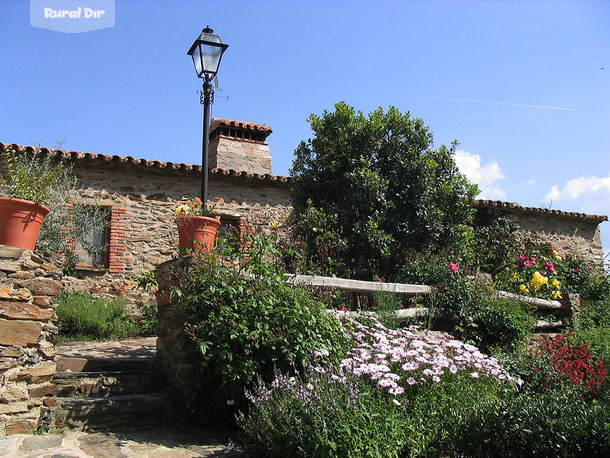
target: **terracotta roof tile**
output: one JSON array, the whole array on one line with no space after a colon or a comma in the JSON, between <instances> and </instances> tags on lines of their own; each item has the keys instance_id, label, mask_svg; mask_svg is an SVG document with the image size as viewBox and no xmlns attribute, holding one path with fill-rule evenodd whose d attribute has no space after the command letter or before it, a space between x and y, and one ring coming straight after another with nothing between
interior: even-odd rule
<instances>
[{"instance_id":1,"label":"terracotta roof tile","mask_svg":"<svg viewBox=\"0 0 610 458\"><path fill-rule=\"evenodd\" d=\"M475 200L474 205L479 208L491 208L505 210L513 213L532 214L540 214L557 216L561 217L591 220L593 222L599 222L608 221L608 216L604 215L589 215L584 213L574 212L568 212L557 210L534 207L524 207L514 202L508 202L489 200Z\"/></svg>"},{"instance_id":2,"label":"terracotta roof tile","mask_svg":"<svg viewBox=\"0 0 610 458\"><path fill-rule=\"evenodd\" d=\"M247 122L238 121L219 118L213 118L211 124L210 128L210 132L220 126L225 127L242 128L240 129L251 130L265 133L268 135L273 132L270 126Z\"/></svg>"},{"instance_id":3,"label":"terracotta roof tile","mask_svg":"<svg viewBox=\"0 0 610 458\"><path fill-rule=\"evenodd\" d=\"M14 144L10 145L0 142L0 151L4 151L7 147L12 146L18 151L31 153L37 151L45 155L53 155L76 162L87 162L94 161L113 162L123 164L131 164L151 168L166 169L201 173L202 167L198 165L143 159L137 159L131 156L108 155L82 152L25 146ZM589 215L584 213L564 211L533 207L524 207L516 203L491 200L474 200L474 206L478 208L491 208L505 210L513 213L554 215L559 217L581 219L599 223L608 220L607 215ZM213 175L282 184L291 183L293 177L271 174L260 174L221 168L210 168L209 173ZM271 132L271 127L252 123L246 123L215 118L214 121L233 126L246 126L251 129L266 132Z\"/></svg>"},{"instance_id":4,"label":"terracotta roof tile","mask_svg":"<svg viewBox=\"0 0 610 458\"><path fill-rule=\"evenodd\" d=\"M150 168L167 169L191 172L201 173L202 166L198 165L145 159L139 159L129 156L110 155L44 148L33 147L14 144L8 144L0 142L0 151L5 151L10 145L20 152L37 153L47 156L55 156L75 162L89 162L93 161L112 162L122 164L131 164ZM287 183L291 181L291 177L272 174L260 174L221 168L214 168L210 167L208 172L212 175L225 176L233 178L238 178L262 181L273 183Z\"/></svg>"}]
</instances>

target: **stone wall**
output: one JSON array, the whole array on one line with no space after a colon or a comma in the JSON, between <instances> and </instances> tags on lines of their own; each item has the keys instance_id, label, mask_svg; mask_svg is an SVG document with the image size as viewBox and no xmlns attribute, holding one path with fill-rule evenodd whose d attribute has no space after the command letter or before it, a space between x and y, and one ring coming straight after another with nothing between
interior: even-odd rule
<instances>
[{"instance_id":1,"label":"stone wall","mask_svg":"<svg viewBox=\"0 0 610 458\"><path fill-rule=\"evenodd\" d=\"M178 204L191 199L200 193L201 177L200 172L136 164L81 160L75 162L74 172L85 186L79 198L112 209L110 244L111 255L116 255L120 262L111 264L107 270L91 269L80 270L75 278L70 281L70 289L89 290L95 285L108 285L115 290L124 289L127 297L136 300L139 295L131 278L145 270L152 270L159 264L178 255L178 234L173 215ZM226 176L219 172L209 176L209 196L221 198L216 203L216 213L221 214L221 221L233 224L246 223L251 226L268 226L272 220L285 221L292 211L288 186L266 179Z\"/></svg>"},{"instance_id":2,"label":"stone wall","mask_svg":"<svg viewBox=\"0 0 610 458\"><path fill-rule=\"evenodd\" d=\"M560 253L565 254L578 254L596 264L602 264L604 256L602 247L601 234L599 223L582 219L571 218L549 215L542 216L533 214L516 214L515 218L524 231L535 232L543 239L558 247Z\"/></svg>"},{"instance_id":3,"label":"stone wall","mask_svg":"<svg viewBox=\"0 0 610 458\"><path fill-rule=\"evenodd\" d=\"M484 201L480 200L474 202L477 209L475 224L488 224L491 219L500 216L509 216L520 225L523 231L534 234L540 239L556 246L561 254L577 254L590 261L601 266L603 262L604 254L602 246L600 224L609 219L602 215L590 215L531 207L523 207L517 204L497 201Z\"/></svg>"},{"instance_id":4,"label":"stone wall","mask_svg":"<svg viewBox=\"0 0 610 458\"><path fill-rule=\"evenodd\" d=\"M54 401L55 387L50 383L57 367L54 360L56 354L57 328L54 323L58 320L54 311L57 296L62 292L62 286L58 279L59 269L56 265L32 252L24 249L0 245L0 434L33 433L49 413Z\"/></svg>"},{"instance_id":5,"label":"stone wall","mask_svg":"<svg viewBox=\"0 0 610 458\"><path fill-rule=\"evenodd\" d=\"M181 257L166 262L158 266L155 273L159 288L156 294L157 298L159 323L157 329L157 370L168 384L176 388L176 392L180 393L185 392L182 382L185 378L186 372L192 371L192 365L188 364L189 359L183 349L182 345L184 334L183 323L178 323L175 317L176 306L170 298L170 291L179 285L180 280L192 265L192 257Z\"/></svg>"},{"instance_id":6,"label":"stone wall","mask_svg":"<svg viewBox=\"0 0 610 458\"><path fill-rule=\"evenodd\" d=\"M271 154L267 142L243 139L238 142L229 137L221 135L213 139L210 143L209 166L213 167L238 170L246 170L252 173L265 174L270 174L272 161Z\"/></svg>"}]
</instances>

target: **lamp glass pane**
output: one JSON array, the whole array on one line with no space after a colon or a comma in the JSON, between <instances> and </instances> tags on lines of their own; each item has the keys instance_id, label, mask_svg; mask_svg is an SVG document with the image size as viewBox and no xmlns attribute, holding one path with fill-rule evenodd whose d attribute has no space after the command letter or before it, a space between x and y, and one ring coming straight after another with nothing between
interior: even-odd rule
<instances>
[{"instance_id":1,"label":"lamp glass pane","mask_svg":"<svg viewBox=\"0 0 610 458\"><path fill-rule=\"evenodd\" d=\"M201 54L200 50L201 46L197 46L194 50L192 54L192 57L193 61L196 71L198 77L201 77L203 74L203 63L201 58Z\"/></svg>"},{"instance_id":2,"label":"lamp glass pane","mask_svg":"<svg viewBox=\"0 0 610 458\"><path fill-rule=\"evenodd\" d=\"M218 46L211 45L206 43L207 44L201 44L198 48L202 54L203 62L203 71L206 73L215 74L217 73L222 53L222 47Z\"/></svg>"}]
</instances>

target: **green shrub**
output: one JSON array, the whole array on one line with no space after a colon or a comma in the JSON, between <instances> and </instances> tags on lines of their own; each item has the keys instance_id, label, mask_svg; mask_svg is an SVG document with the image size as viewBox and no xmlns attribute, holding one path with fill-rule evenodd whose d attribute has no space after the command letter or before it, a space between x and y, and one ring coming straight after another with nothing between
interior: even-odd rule
<instances>
[{"instance_id":1,"label":"green shrub","mask_svg":"<svg viewBox=\"0 0 610 458\"><path fill-rule=\"evenodd\" d=\"M428 252L412 253L405 263L399 275L400 281L405 283L430 285L435 287L436 293L434 299L436 310L456 320L462 312L472 301L476 294L475 286L471 279L464 275L462 268L453 259L449 259L443 255L438 255ZM424 305L429 305L425 302L430 298L423 298Z\"/></svg>"},{"instance_id":2,"label":"green shrub","mask_svg":"<svg viewBox=\"0 0 610 458\"><path fill-rule=\"evenodd\" d=\"M489 351L493 349L514 350L526 344L536 322L534 315L535 308L525 303L500 297L492 291L480 290L471 303L463 309L457 324L457 331L461 338L471 342L485 351Z\"/></svg>"},{"instance_id":3,"label":"green shrub","mask_svg":"<svg viewBox=\"0 0 610 458\"><path fill-rule=\"evenodd\" d=\"M515 391L509 376L494 359L481 354L475 347L456 341L450 335L428 332L415 333L414 329L390 330L374 319L365 319L361 322L352 322L354 343L349 355L337 366L311 366L304 376L291 377L280 374L270 383L259 383L248 398L252 405L247 416L240 414L238 421L249 448L261 456L344 456L348 457L371 456L412 456L435 455L444 442L449 424L463 417L467 411L481 402L495 400Z\"/></svg>"},{"instance_id":4,"label":"green shrub","mask_svg":"<svg viewBox=\"0 0 610 458\"><path fill-rule=\"evenodd\" d=\"M60 335L72 339L91 339L95 340L127 337L136 331L136 325L129 317L125 311L126 300L122 298L117 298L111 301L94 297L89 293L65 293L60 296L56 310Z\"/></svg>"},{"instance_id":5,"label":"green shrub","mask_svg":"<svg viewBox=\"0 0 610 458\"><path fill-rule=\"evenodd\" d=\"M268 380L273 377L274 369L286 371L294 367L301 371L314 350L323 348L332 353L341 353L341 344L345 339L340 323L326 312L324 305L307 288L287 284L269 240L264 235L248 239L237 253L231 246L219 247L217 252L204 256L175 292L174 297L179 301L177 322L186 324L186 347L192 354L194 368L186 395L192 399L193 405L202 406L202 416L215 409L223 411L228 404L242 408L244 388L252 385L258 376ZM239 268L231 262L234 255L246 260ZM217 256L219 250L225 257Z\"/></svg>"},{"instance_id":6,"label":"green shrub","mask_svg":"<svg viewBox=\"0 0 610 458\"><path fill-rule=\"evenodd\" d=\"M577 329L580 330L599 327L610 327L610 299L598 301L591 301L585 300L581 302L581 312L577 319L575 324Z\"/></svg>"},{"instance_id":7,"label":"green shrub","mask_svg":"<svg viewBox=\"0 0 610 458\"><path fill-rule=\"evenodd\" d=\"M394 404L391 399L369 384L363 384L354 378L338 381L330 371L318 371L310 369L304 378L278 374L271 386L260 382L248 396L252 404L247 417L243 413L238 416L238 422L248 450L257 456L272 457L329 457L333 456L354 457L387 457L398 456L405 444L405 427L410 423L407 410Z\"/></svg>"},{"instance_id":8,"label":"green shrub","mask_svg":"<svg viewBox=\"0 0 610 458\"><path fill-rule=\"evenodd\" d=\"M596 301L603 300L610 300L610 278L604 267L584 260L580 255L565 255L557 267L557 272L563 283L563 290L569 293L579 293L582 299L587 299Z\"/></svg>"},{"instance_id":9,"label":"green shrub","mask_svg":"<svg viewBox=\"0 0 610 458\"><path fill-rule=\"evenodd\" d=\"M296 150L291 172L295 179L291 186L297 224L300 219L308 223L313 215L314 225L304 225L299 233L307 243L310 253L321 247L319 235L331 234L330 244L338 248L335 254L351 276L371 279L375 274L387 280L396 273L396 265L402 264L408 250L427 248L434 252L447 247L461 248L471 235L468 229L474 210L470 202L478 190L458 170L453 158L458 143L434 149L432 134L422 121L392 107L385 111L379 108L367 116L341 101L334 106L334 112L326 111L320 116L313 114L308 118L315 137L300 143ZM314 258L321 261L329 258L326 252L316 252Z\"/></svg>"},{"instance_id":10,"label":"green shrub","mask_svg":"<svg viewBox=\"0 0 610 458\"><path fill-rule=\"evenodd\" d=\"M520 230L520 226L511 218L504 216L500 216L492 219L484 224L477 225L475 229L475 251L476 253L475 264L481 271L495 276L503 269L511 265L520 253L523 243L527 240L528 236Z\"/></svg>"},{"instance_id":11,"label":"green shrub","mask_svg":"<svg viewBox=\"0 0 610 458\"><path fill-rule=\"evenodd\" d=\"M500 456L541 457L567 457L580 456L601 457L610 455L610 409L586 403L573 393L567 392L560 393L548 392L534 396L523 394L514 399L482 403L470 410L465 417L456 422L444 444L445 452L455 456L478 457Z\"/></svg>"}]
</instances>

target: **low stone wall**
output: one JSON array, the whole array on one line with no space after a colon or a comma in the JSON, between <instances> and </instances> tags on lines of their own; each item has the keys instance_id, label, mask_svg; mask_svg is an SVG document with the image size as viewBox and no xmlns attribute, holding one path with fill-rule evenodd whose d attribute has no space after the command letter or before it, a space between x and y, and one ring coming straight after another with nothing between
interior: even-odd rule
<instances>
[{"instance_id":1,"label":"low stone wall","mask_svg":"<svg viewBox=\"0 0 610 458\"><path fill-rule=\"evenodd\" d=\"M194 263L191 257L181 257L163 263L156 268L156 279L159 285L157 293L158 312L157 345L157 369L169 385L180 388L187 372L193 367L187 363L188 359L183 349L184 324L177 322L175 316L176 306L170 298L170 293L173 288L179 285L180 280ZM185 392L178 388L177 393Z\"/></svg>"},{"instance_id":2,"label":"low stone wall","mask_svg":"<svg viewBox=\"0 0 610 458\"><path fill-rule=\"evenodd\" d=\"M55 324L57 317L54 311L57 296L62 292L62 285L58 280L59 268L31 251L8 246L0 245L0 436L14 434L35 432L45 421L54 402L55 387L50 383L56 370L55 355L58 330Z\"/></svg>"}]
</instances>

